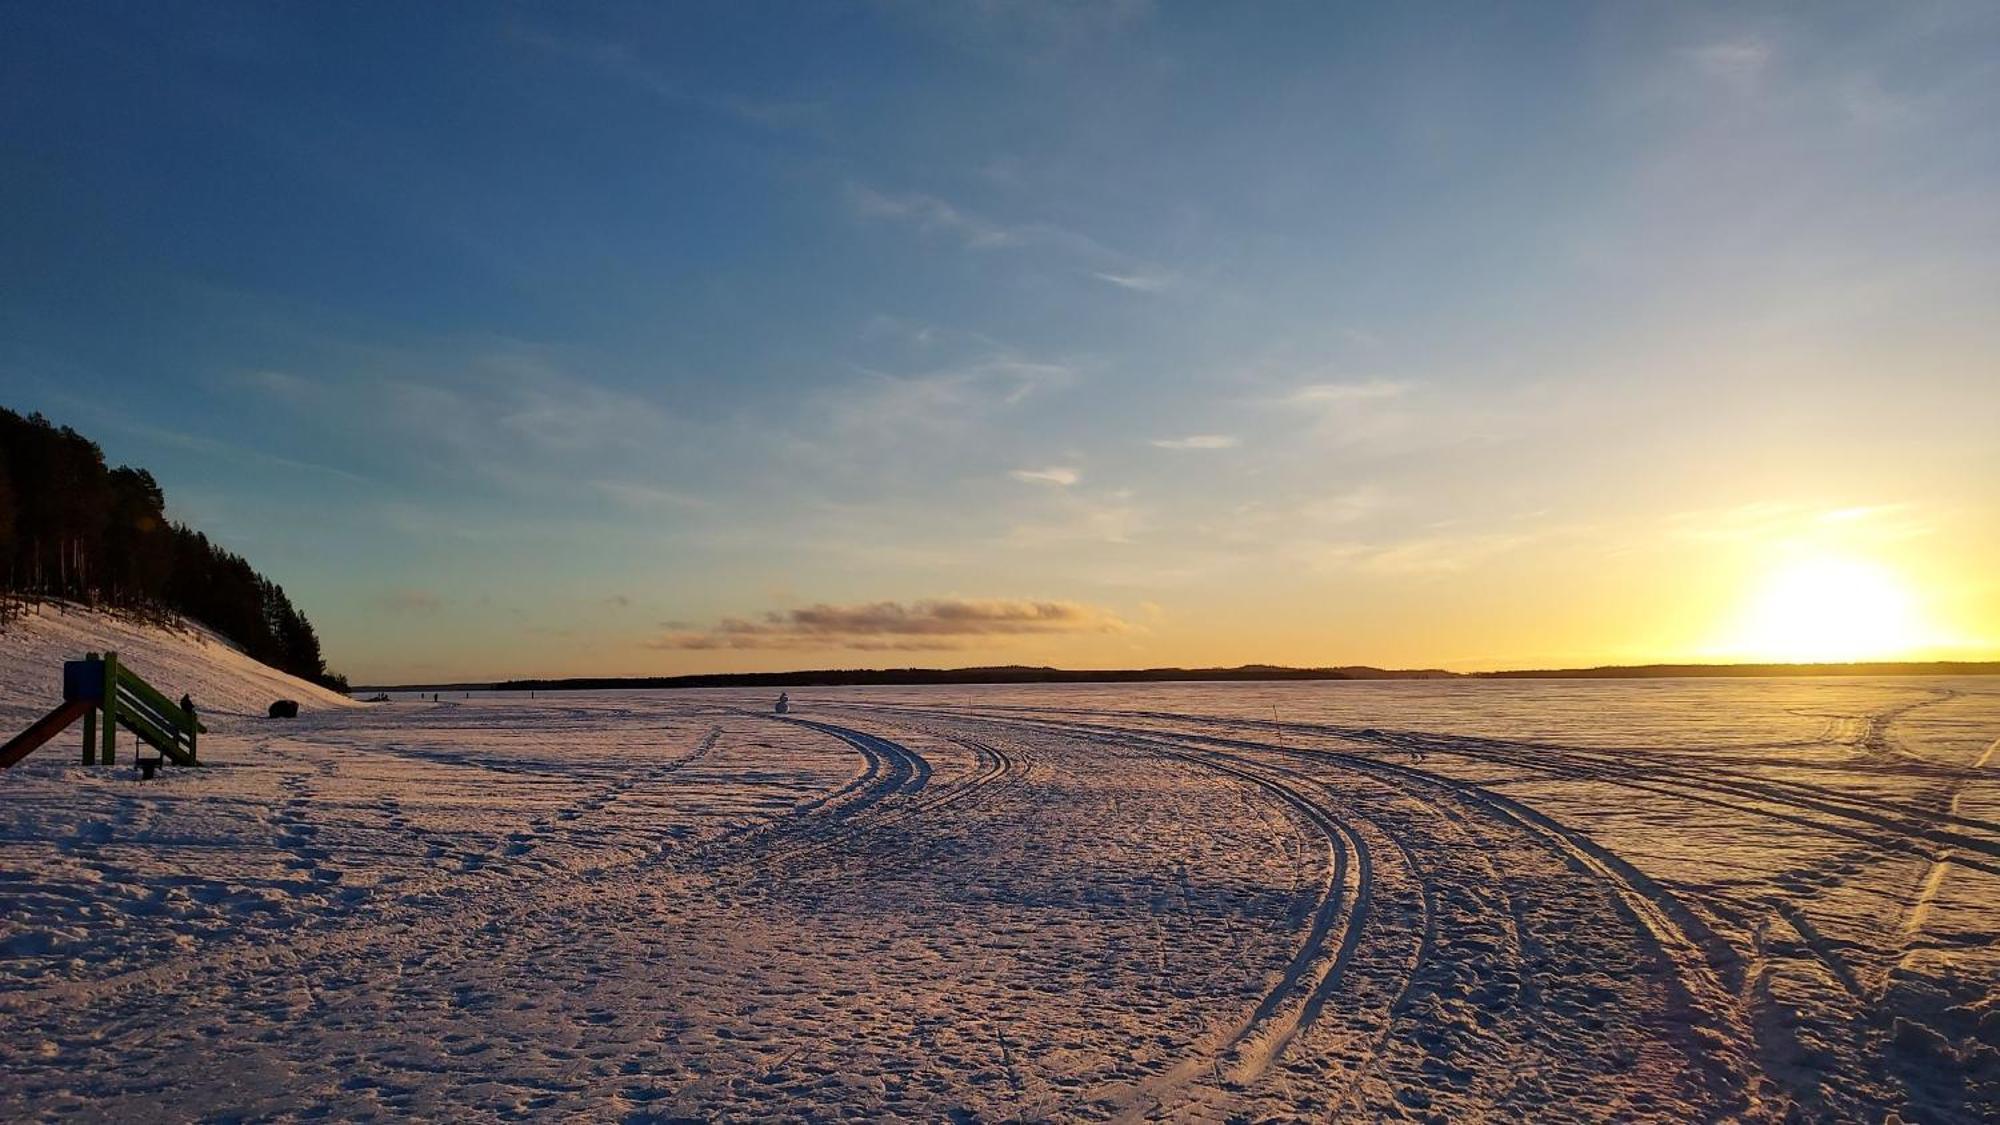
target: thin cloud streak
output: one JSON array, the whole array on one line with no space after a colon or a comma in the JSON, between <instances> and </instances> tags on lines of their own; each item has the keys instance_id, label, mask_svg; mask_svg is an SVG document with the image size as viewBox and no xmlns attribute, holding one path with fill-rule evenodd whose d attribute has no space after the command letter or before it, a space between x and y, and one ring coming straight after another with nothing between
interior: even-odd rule
<instances>
[{"instance_id":1,"label":"thin cloud streak","mask_svg":"<svg viewBox=\"0 0 2000 1125\"><path fill-rule=\"evenodd\" d=\"M856 213L866 218L890 219L908 222L926 234L949 234L959 239L968 249L987 250L1021 245L1023 238L1018 232L964 212L943 200L919 193L889 195L859 184L849 184L846 197Z\"/></svg>"},{"instance_id":2,"label":"thin cloud streak","mask_svg":"<svg viewBox=\"0 0 2000 1125\"><path fill-rule=\"evenodd\" d=\"M143 424L115 421L113 425L134 434L183 449L241 463L274 467L327 476L358 484L371 484L367 477L339 468L285 457L208 437Z\"/></svg>"},{"instance_id":3,"label":"thin cloud streak","mask_svg":"<svg viewBox=\"0 0 2000 1125\"><path fill-rule=\"evenodd\" d=\"M1172 287L1176 279L1170 274L1095 272L1091 275L1097 279L1126 290L1147 293L1160 293Z\"/></svg>"},{"instance_id":4,"label":"thin cloud streak","mask_svg":"<svg viewBox=\"0 0 2000 1125\"><path fill-rule=\"evenodd\" d=\"M1010 471L1009 476L1018 481L1025 483L1063 487L1073 486L1081 481L1081 475L1076 469L1062 466L1053 466L1040 469L1018 469Z\"/></svg>"},{"instance_id":5,"label":"thin cloud streak","mask_svg":"<svg viewBox=\"0 0 2000 1125\"><path fill-rule=\"evenodd\" d=\"M592 488L623 505L640 510L708 508L709 502L699 497L656 486L616 480L598 480L590 482Z\"/></svg>"},{"instance_id":6,"label":"thin cloud streak","mask_svg":"<svg viewBox=\"0 0 2000 1125\"><path fill-rule=\"evenodd\" d=\"M1089 235L1048 222L1009 224L995 221L949 201L922 192L890 193L850 180L843 191L848 207L862 219L899 222L915 227L922 235L955 239L968 251L1026 250L1032 248L1049 250L1082 264L1091 278L1131 292L1159 293L1173 286L1179 281L1175 273L1108 246Z\"/></svg>"},{"instance_id":7,"label":"thin cloud streak","mask_svg":"<svg viewBox=\"0 0 2000 1125\"><path fill-rule=\"evenodd\" d=\"M676 630L647 643L645 647L670 650L762 649L941 650L961 647L968 640L1087 633L1121 633L1132 627L1106 609L1067 601L934 599L908 603L887 601L848 605L817 604L797 609L770 611L755 619L725 618L707 630Z\"/></svg>"},{"instance_id":8,"label":"thin cloud streak","mask_svg":"<svg viewBox=\"0 0 2000 1125\"><path fill-rule=\"evenodd\" d=\"M1409 392L1411 384L1383 379L1371 379L1357 382L1332 382L1311 384L1299 388L1286 396L1285 401L1297 404L1329 404L1376 401L1401 397Z\"/></svg>"},{"instance_id":9,"label":"thin cloud streak","mask_svg":"<svg viewBox=\"0 0 2000 1125\"><path fill-rule=\"evenodd\" d=\"M825 109L821 103L805 101L783 102L763 101L730 93L712 93L693 89L645 63L632 48L623 43L557 35L537 28L516 24L509 28L513 40L553 56L580 62L602 74L677 105L697 107L771 129L780 129L818 122Z\"/></svg>"}]
</instances>

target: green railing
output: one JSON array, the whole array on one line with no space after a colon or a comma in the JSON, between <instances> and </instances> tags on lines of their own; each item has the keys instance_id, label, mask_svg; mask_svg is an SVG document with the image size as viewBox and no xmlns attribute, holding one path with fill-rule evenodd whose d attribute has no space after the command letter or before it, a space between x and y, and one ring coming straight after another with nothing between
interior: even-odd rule
<instances>
[{"instance_id":1,"label":"green railing","mask_svg":"<svg viewBox=\"0 0 2000 1125\"><path fill-rule=\"evenodd\" d=\"M101 732L91 729L98 725L96 713L86 713L82 764L116 764L116 728L122 723L143 741L157 749L164 758L180 765L198 765L198 736L205 731L198 719L119 662L116 653L106 652L101 658L96 654L87 654L84 660L103 664L100 708L102 712Z\"/></svg>"}]
</instances>

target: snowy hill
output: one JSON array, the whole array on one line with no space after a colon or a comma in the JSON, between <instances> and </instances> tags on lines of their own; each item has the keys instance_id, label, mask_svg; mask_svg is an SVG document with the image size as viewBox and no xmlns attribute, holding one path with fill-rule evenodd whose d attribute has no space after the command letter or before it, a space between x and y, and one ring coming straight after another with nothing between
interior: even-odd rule
<instances>
[{"instance_id":1,"label":"snowy hill","mask_svg":"<svg viewBox=\"0 0 2000 1125\"><path fill-rule=\"evenodd\" d=\"M10 735L60 702L62 662L90 651L118 653L122 662L172 698L190 693L210 727L236 716L262 716L271 701L282 698L298 700L306 710L358 706L348 698L269 667L240 652L228 640L196 624L174 629L75 606L41 605L0 633L0 728Z\"/></svg>"}]
</instances>

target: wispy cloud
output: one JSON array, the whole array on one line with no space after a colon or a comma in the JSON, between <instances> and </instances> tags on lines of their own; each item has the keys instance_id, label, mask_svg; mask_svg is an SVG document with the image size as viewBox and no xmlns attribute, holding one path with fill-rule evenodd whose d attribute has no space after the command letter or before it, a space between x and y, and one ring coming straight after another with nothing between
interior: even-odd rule
<instances>
[{"instance_id":1,"label":"wispy cloud","mask_svg":"<svg viewBox=\"0 0 2000 1125\"><path fill-rule=\"evenodd\" d=\"M1411 389L1408 383L1376 378L1361 381L1313 383L1300 387L1285 397L1286 401L1298 404L1332 404L1375 401L1402 397Z\"/></svg>"},{"instance_id":2,"label":"wispy cloud","mask_svg":"<svg viewBox=\"0 0 2000 1125\"><path fill-rule=\"evenodd\" d=\"M861 326L858 333L861 339L869 341L893 340L912 350L923 350L937 344L945 334L938 326L883 314L878 314L868 318Z\"/></svg>"},{"instance_id":3,"label":"wispy cloud","mask_svg":"<svg viewBox=\"0 0 2000 1125\"><path fill-rule=\"evenodd\" d=\"M111 423L116 427L163 444L245 465L279 468L331 477L353 483L368 484L368 478L344 469L277 455L206 436L187 433L141 423L126 422L121 419Z\"/></svg>"},{"instance_id":4,"label":"wispy cloud","mask_svg":"<svg viewBox=\"0 0 2000 1125\"><path fill-rule=\"evenodd\" d=\"M1091 543L1102 544L1127 544L1146 529L1146 518L1128 491L1121 490L1102 496L1091 496L1066 488L1053 495L1055 511L1052 517L1010 527L1001 542L1008 547L1033 551Z\"/></svg>"},{"instance_id":5,"label":"wispy cloud","mask_svg":"<svg viewBox=\"0 0 2000 1125\"><path fill-rule=\"evenodd\" d=\"M1159 448L1173 450L1217 450L1233 448L1240 444L1238 438L1232 435L1206 434L1198 434L1177 438L1152 440L1151 444Z\"/></svg>"},{"instance_id":6,"label":"wispy cloud","mask_svg":"<svg viewBox=\"0 0 2000 1125\"><path fill-rule=\"evenodd\" d=\"M1078 470L1064 466L1052 466L1038 469L1018 469L1010 471L1009 476L1018 481L1026 483L1064 487L1074 486L1082 479Z\"/></svg>"},{"instance_id":7,"label":"wispy cloud","mask_svg":"<svg viewBox=\"0 0 2000 1125\"><path fill-rule=\"evenodd\" d=\"M1408 452L1414 448L1450 445L1461 441L1473 403L1464 397L1419 396L1416 383L1373 377L1361 379L1315 382L1296 385L1262 402L1289 419L1305 421L1310 426L1311 448L1320 453L1339 451L1349 454Z\"/></svg>"},{"instance_id":8,"label":"wispy cloud","mask_svg":"<svg viewBox=\"0 0 2000 1125\"><path fill-rule=\"evenodd\" d=\"M1798 543L1840 540L1881 544L1923 537L1936 531L1935 514L1915 503L1902 502L1836 506L1761 499L1733 506L1680 512L1666 517L1665 530L1671 537L1702 542Z\"/></svg>"},{"instance_id":9,"label":"wispy cloud","mask_svg":"<svg viewBox=\"0 0 2000 1125\"><path fill-rule=\"evenodd\" d=\"M1047 62L1074 51L1088 49L1109 39L1131 34L1135 26L1152 19L1156 8L1155 0L1102 0L1098 2L982 2L973 3L895 5L902 15L954 42L962 50L1023 61Z\"/></svg>"},{"instance_id":10,"label":"wispy cloud","mask_svg":"<svg viewBox=\"0 0 2000 1125\"><path fill-rule=\"evenodd\" d=\"M702 90L687 85L644 61L629 45L613 41L557 35L535 27L516 24L509 28L514 40L550 55L582 63L607 77L676 104L704 109L773 129L817 124L826 108L818 102L799 100L763 100L734 93Z\"/></svg>"},{"instance_id":11,"label":"wispy cloud","mask_svg":"<svg viewBox=\"0 0 2000 1125\"><path fill-rule=\"evenodd\" d=\"M1037 360L999 350L955 364L907 375L863 369L861 381L827 389L815 401L814 424L849 442L858 439L887 441L961 424L997 410L1018 405L1039 394L1068 384L1078 375L1078 367L1067 362Z\"/></svg>"},{"instance_id":12,"label":"wispy cloud","mask_svg":"<svg viewBox=\"0 0 2000 1125\"><path fill-rule=\"evenodd\" d=\"M370 387L370 411L357 424L409 434L411 451L447 471L519 489L576 489L585 481L619 479L606 469L650 462L685 434L674 418L647 398L574 375L532 350L502 347L459 363L456 371L380 377ZM590 469L601 476L578 477Z\"/></svg>"},{"instance_id":13,"label":"wispy cloud","mask_svg":"<svg viewBox=\"0 0 2000 1125\"><path fill-rule=\"evenodd\" d=\"M1315 562L1323 570L1357 570L1380 575L1421 577L1461 573L1535 541L1536 537L1528 534L1490 533L1455 536L1428 536L1383 543L1339 544L1317 549Z\"/></svg>"},{"instance_id":14,"label":"wispy cloud","mask_svg":"<svg viewBox=\"0 0 2000 1125\"><path fill-rule=\"evenodd\" d=\"M312 381L294 373L273 369L261 369L237 373L232 379L236 385L271 397L290 400L303 399L311 394L315 387Z\"/></svg>"},{"instance_id":15,"label":"wispy cloud","mask_svg":"<svg viewBox=\"0 0 2000 1125\"><path fill-rule=\"evenodd\" d=\"M991 479L1027 457L1050 455L1048 450L1015 450L995 465L992 451L1006 448L1007 437L1050 407L1040 400L1079 380L1086 368L1070 361L1029 356L983 341L984 350L952 362L907 373L856 367L853 378L828 382L743 426L737 444L719 456L739 455L745 447L765 451L748 469L792 499L822 506L893 495L898 499L880 514L903 540L937 535L936 522L927 520L928 533L915 533L906 506L912 494L937 492L955 480L974 474Z\"/></svg>"},{"instance_id":16,"label":"wispy cloud","mask_svg":"<svg viewBox=\"0 0 2000 1125\"><path fill-rule=\"evenodd\" d=\"M708 503L704 499L674 490L652 485L612 480L596 480L589 483L592 487L620 504L639 510L686 509L706 507Z\"/></svg>"},{"instance_id":17,"label":"wispy cloud","mask_svg":"<svg viewBox=\"0 0 2000 1125\"><path fill-rule=\"evenodd\" d=\"M1129 291L1155 293L1174 287L1180 279L1171 271L1110 247L1087 234L1045 221L1009 223L994 220L967 207L921 192L888 193L861 183L848 182L844 195L851 210L863 219L904 223L927 236L953 239L969 251L988 251L1041 249L1075 261L1091 278Z\"/></svg>"},{"instance_id":18,"label":"wispy cloud","mask_svg":"<svg viewBox=\"0 0 2000 1125\"><path fill-rule=\"evenodd\" d=\"M1167 273L1133 273L1093 272L1092 276L1109 284L1128 290L1147 293L1156 293L1164 291L1172 287L1176 280L1174 275Z\"/></svg>"},{"instance_id":19,"label":"wispy cloud","mask_svg":"<svg viewBox=\"0 0 2000 1125\"><path fill-rule=\"evenodd\" d=\"M499 355L488 358L486 366L499 375L487 416L502 430L527 443L562 451L595 448L606 442L642 444L656 439L669 420L666 413L645 399L575 377L549 363L527 355ZM471 397L461 390L456 393L461 400Z\"/></svg>"},{"instance_id":20,"label":"wispy cloud","mask_svg":"<svg viewBox=\"0 0 2000 1125\"><path fill-rule=\"evenodd\" d=\"M987 250L1020 245L1024 240L1021 233L966 212L941 199L919 193L889 195L859 184L849 184L847 190L849 203L856 213L867 218L902 220L912 224L925 234L946 234L958 239L969 249Z\"/></svg>"},{"instance_id":21,"label":"wispy cloud","mask_svg":"<svg viewBox=\"0 0 2000 1125\"><path fill-rule=\"evenodd\" d=\"M282 412L287 432L318 434L334 443L367 450L385 477L416 471L430 484L444 478L503 486L512 491L573 494L599 480L617 481L656 472L662 451L678 448L689 432L648 397L575 372L588 362L555 349L502 337L443 338L407 347L343 345L307 372L255 370L227 377L232 389L258 393L272 412ZM266 455L266 461L362 480L353 473Z\"/></svg>"},{"instance_id":22,"label":"wispy cloud","mask_svg":"<svg viewBox=\"0 0 2000 1125\"><path fill-rule=\"evenodd\" d=\"M962 647L968 640L1065 634L1126 632L1130 626L1108 610L1068 601L935 599L910 602L884 601L851 605L816 604L808 607L768 612L755 619L725 618L709 629L673 631L648 643L651 648L685 650L736 649L776 649L935 650Z\"/></svg>"},{"instance_id":23,"label":"wispy cloud","mask_svg":"<svg viewBox=\"0 0 2000 1125\"><path fill-rule=\"evenodd\" d=\"M1300 520L1315 524L1347 524L1365 519L1383 510L1388 504L1388 499L1380 488L1372 485L1364 485L1333 493L1315 496L1298 506L1297 515Z\"/></svg>"},{"instance_id":24,"label":"wispy cloud","mask_svg":"<svg viewBox=\"0 0 2000 1125\"><path fill-rule=\"evenodd\" d=\"M1688 49L1686 54L1698 71L1705 76L1739 90L1753 89L1771 62L1772 52L1766 44L1757 39L1737 39L1714 42Z\"/></svg>"},{"instance_id":25,"label":"wispy cloud","mask_svg":"<svg viewBox=\"0 0 2000 1125\"><path fill-rule=\"evenodd\" d=\"M1193 526L1203 542L1266 552L1276 544L1303 543L1322 546L1326 528L1347 527L1369 521L1393 508L1390 498L1380 486L1368 484L1330 491L1317 490L1291 501L1280 498L1245 501L1227 512L1211 515Z\"/></svg>"}]
</instances>

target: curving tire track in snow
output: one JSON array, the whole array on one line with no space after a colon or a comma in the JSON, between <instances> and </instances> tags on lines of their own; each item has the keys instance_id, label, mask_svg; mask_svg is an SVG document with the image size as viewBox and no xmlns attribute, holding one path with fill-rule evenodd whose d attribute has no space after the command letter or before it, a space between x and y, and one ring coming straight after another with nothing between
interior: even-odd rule
<instances>
[{"instance_id":1,"label":"curving tire track in snow","mask_svg":"<svg viewBox=\"0 0 2000 1125\"><path fill-rule=\"evenodd\" d=\"M1442 792L1529 836L1575 870L1606 888L1644 941L1673 994L1673 1017L1686 1021L1704 1043L1688 1043L1694 1054L1713 1053L1724 1070L1718 1088L1746 1089L1751 1095L1748 1109L1756 1110L1769 1092L1751 1057L1754 1038L1731 983L1722 975L1735 960L1733 952L1698 917L1669 892L1614 853L1596 844L1586 835L1529 806L1477 785L1397 764L1353 756L1226 740L1224 745L1300 758L1326 758L1350 770L1395 780L1401 784Z\"/></svg>"},{"instance_id":2,"label":"curving tire track in snow","mask_svg":"<svg viewBox=\"0 0 2000 1125\"><path fill-rule=\"evenodd\" d=\"M742 867L773 868L834 846L858 832L870 830L907 814L927 788L934 769L926 758L899 743L867 733L813 720L753 714L828 735L851 747L864 761L860 772L834 791L796 806L789 817L726 836L700 850L697 858L712 875Z\"/></svg>"},{"instance_id":3,"label":"curving tire track in snow","mask_svg":"<svg viewBox=\"0 0 2000 1125\"><path fill-rule=\"evenodd\" d=\"M1133 1120L1171 1110L1190 1082L1207 1070L1220 1077L1226 1062L1231 1083L1246 1084L1256 1082L1312 1022L1337 985L1341 971L1353 953L1366 918L1373 885L1372 862L1367 848L1337 815L1294 786L1255 768L1181 751L1149 739L1125 739L1127 745L1150 745L1166 756L1233 777L1288 805L1318 830L1326 843L1326 866L1307 932L1276 985L1238 1022L1205 1039L1177 1063L1123 1095L1106 1099L1118 1109L1119 1120Z\"/></svg>"},{"instance_id":4,"label":"curving tire track in snow","mask_svg":"<svg viewBox=\"0 0 2000 1125\"><path fill-rule=\"evenodd\" d=\"M1756 1119L1771 1116L1777 1098L1756 1062L1749 1020L1725 973L1734 956L1697 916L1645 875L1583 834L1530 807L1467 782L1358 755L1305 750L1242 739L1103 724L982 715L968 721L1061 733L1074 738L1156 746L1170 756L1258 779L1332 817L1321 801L1302 794L1290 771L1272 760L1369 778L1416 800L1435 814L1446 803L1484 825L1490 841L1510 839L1552 858L1579 886L1558 886L1550 892L1568 900L1557 908L1539 902L1509 907L1517 931L1531 918L1542 931L1534 943L1565 942L1563 919L1597 910L1600 923L1622 932L1664 992L1650 1009L1649 1027L1671 1038L1679 1062L1652 1060L1649 1065L1679 1068L1684 1097L1709 1103L1711 1110ZM1315 1061L1355 1068L1336 1109L1365 1104L1374 1115L1392 1111L1383 1094L1405 1099L1398 1112L1423 1109L1446 1101L1425 1088L1458 1083L1464 1096L1502 1099L1482 1070L1516 1071L1524 1064L1503 1050L1491 1068L1449 1067L1441 1074L1426 1056L1444 1048L1437 1031L1412 1013L1407 983L1387 1006L1391 1015L1366 1048ZM1321 996L1295 1025L1271 1037L1277 1049L1264 1064L1239 1072L1237 1086L1251 1086L1310 1024L1326 997ZM1565 1000L1568 1006L1611 1010L1644 999L1642 989ZM1389 1069L1377 1056L1393 1048L1402 1058L1382 1090L1362 1091L1364 1073ZM1198 1050L1159 1080L1172 1092L1209 1057ZM1344 947L1350 954L1367 940L1365 911ZM1425 870L1426 900L1443 889L1435 862ZM1252 1013L1246 1039L1272 1008L1269 996ZM1453 988L1447 1007L1457 1007L1474 989ZM1330 972L1320 982L1330 994L1339 990L1339 974ZM1409 966L1413 974L1432 951L1429 940ZM1299 982L1288 975L1274 996L1281 996ZM1502 979L1516 971L1499 962L1493 968ZM1333 792L1341 783L1321 778L1314 782ZM1170 1098L1154 1097L1155 1111L1172 1104ZM1421 927L1429 938L1434 924L1426 917ZM1524 1026L1533 1031L1540 1017L1532 1014ZM1510 956L1524 957L1528 938Z\"/></svg>"},{"instance_id":5,"label":"curving tire track in snow","mask_svg":"<svg viewBox=\"0 0 2000 1125\"><path fill-rule=\"evenodd\" d=\"M1447 754L1561 778L1599 783L1635 791L1692 800L1926 858L1941 848L1953 849L1959 863L1996 875L2000 870L2000 824L1882 796L1864 796L1813 783L1766 778L1739 768L1645 763L1625 754L1559 744L1217 716L1169 712L1096 712L1217 729L1326 736L1348 743L1380 747L1385 751ZM1876 740L1887 738L1888 723L1913 711L1956 697L1941 691L1929 698L1871 714L1867 719ZM1891 767L1898 776L1915 774L1962 782L1968 771L1898 758ZM1051 713L1094 714L1074 709L1048 709ZM983 713L1012 709L987 707Z\"/></svg>"},{"instance_id":6,"label":"curving tire track in snow","mask_svg":"<svg viewBox=\"0 0 2000 1125\"><path fill-rule=\"evenodd\" d=\"M933 770L926 759L895 742L869 734L813 720L789 719L784 720L837 738L853 747L869 760L872 768L881 768L883 781L858 802L844 806L848 816L890 796L913 796L924 789Z\"/></svg>"}]
</instances>

